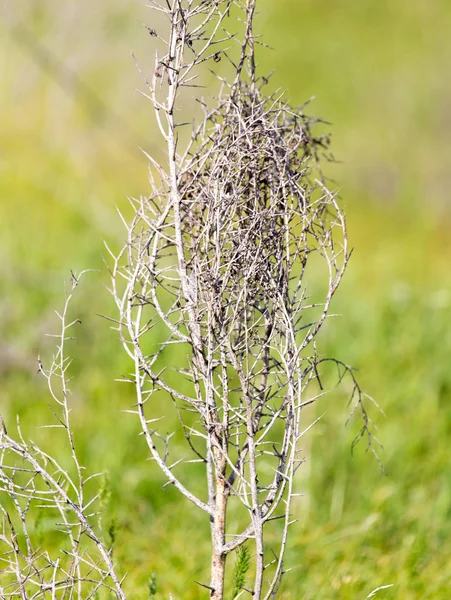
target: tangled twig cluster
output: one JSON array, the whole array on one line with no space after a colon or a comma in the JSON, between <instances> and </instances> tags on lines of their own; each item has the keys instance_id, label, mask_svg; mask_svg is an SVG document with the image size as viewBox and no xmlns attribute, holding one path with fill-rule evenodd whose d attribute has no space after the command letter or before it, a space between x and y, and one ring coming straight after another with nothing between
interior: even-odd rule
<instances>
[{"instance_id":1,"label":"tangled twig cluster","mask_svg":"<svg viewBox=\"0 0 451 600\"><path fill-rule=\"evenodd\" d=\"M119 310L118 327L125 350L135 362L134 374L127 379L136 386L138 415L152 456L167 477L190 501L210 515L212 543L211 580L207 587L213 600L223 599L226 556L249 539L255 544L255 579L250 591L255 598L273 598L284 572L284 556L294 494L294 474L300 463L301 410L316 399L305 392L313 380L318 380L318 365L325 362L316 355L315 339L329 312L331 300L342 279L349 257L345 219L333 193L326 188L318 164L319 154L327 152L329 137L314 134L316 120L307 117L302 109L291 109L279 95L264 95L266 80L256 76L252 27L255 0L244 2L190 2L158 5L170 24L165 57L157 57L153 83L146 83L168 151L167 167L150 158L156 173L151 197L133 201L135 216L128 228L128 242L113 264L113 294ZM182 153L179 149L178 125L174 116L178 97L194 68L208 58L219 59L223 54L236 69L232 84L225 83L214 108L203 102L204 116ZM192 457L183 457L158 430L157 416L163 397L175 405ZM213 52L209 49L234 37L221 28L232 4L241 11L245 31L238 61L226 49ZM191 491L188 463L201 461L205 466L207 500ZM227 530L227 514L237 504L247 515L247 524L241 531ZM307 292L310 270L320 271L325 295L312 301ZM277 548L268 549L263 530L271 523L282 522ZM364 416L363 434L369 430L362 395L352 374L354 397ZM178 347L179 368L160 368L162 356L173 355ZM152 329L160 328L159 346L149 352ZM341 376L351 370L335 360Z\"/></svg>"}]
</instances>

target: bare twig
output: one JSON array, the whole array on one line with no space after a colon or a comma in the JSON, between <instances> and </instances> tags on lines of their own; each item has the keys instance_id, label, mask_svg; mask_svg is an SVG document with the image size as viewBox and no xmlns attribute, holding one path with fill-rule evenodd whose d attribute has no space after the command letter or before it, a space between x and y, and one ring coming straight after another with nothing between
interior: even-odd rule
<instances>
[{"instance_id":1,"label":"bare twig","mask_svg":"<svg viewBox=\"0 0 451 600\"><path fill-rule=\"evenodd\" d=\"M9 436L1 418L0 445L0 511L2 519L0 523L0 597L28 599L50 597L73 598L91 598L100 587L108 588L115 598L125 600L122 584L115 570L110 551L103 543L101 534L97 532L95 519L98 496L86 497L85 486L91 477L87 477L78 459L70 415L70 393L67 374L70 362L66 354L66 343L71 337L71 329L80 324L78 320L69 321L68 313L73 294L83 272L78 277L72 274L63 311L57 314L60 321L57 351L49 368L45 369L39 358L39 371L46 379L53 402L57 424L51 426L64 430L73 468L68 470L54 457L45 452L35 443L26 441L19 427L19 442ZM55 527L64 533L67 544L64 548L53 553L48 549L41 550L36 544L36 537L29 528L36 520L40 510L55 518Z\"/></svg>"}]
</instances>

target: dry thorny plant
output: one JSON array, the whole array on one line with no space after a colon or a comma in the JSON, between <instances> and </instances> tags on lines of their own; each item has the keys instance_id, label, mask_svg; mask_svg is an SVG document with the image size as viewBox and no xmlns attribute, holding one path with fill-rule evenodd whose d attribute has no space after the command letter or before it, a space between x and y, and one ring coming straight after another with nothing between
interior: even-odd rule
<instances>
[{"instance_id":1,"label":"dry thorny plant","mask_svg":"<svg viewBox=\"0 0 451 600\"><path fill-rule=\"evenodd\" d=\"M100 474L86 475L77 455L71 422L69 379L70 360L66 355L66 346L71 337L71 330L79 321L69 321L68 311L79 277L72 276L63 311L58 314L61 326L56 353L48 369L38 360L39 371L46 379L55 410L56 424L48 426L62 430L71 456L71 467L62 464L59 458L49 454L23 435L20 428L18 442L8 434L5 423L0 416L0 599L17 598L25 599L44 598L97 598L101 588L110 590L118 598L125 599L121 582L115 572L111 548L107 546L100 532L98 513L101 503L102 485L96 487L101 491L95 494L86 494L91 481L96 479ZM37 514L53 522L64 538L63 550L55 556L48 550L39 548L37 544Z\"/></svg>"},{"instance_id":2,"label":"dry thorny plant","mask_svg":"<svg viewBox=\"0 0 451 600\"><path fill-rule=\"evenodd\" d=\"M214 600L224 598L226 556L247 542L254 547L253 583L241 590L257 599L275 598L286 569L284 557L292 514L295 473L303 461L299 443L309 426L301 427L302 410L323 395L319 374L326 362L336 365L339 380L350 377L352 410L360 410L363 421L357 440L364 436L372 442L363 394L350 368L339 360L321 357L316 350L316 338L328 315L331 301L342 279L350 256L344 216L334 194L327 188L318 165L319 155L327 153L328 137L314 134L316 120L286 105L281 94L265 95L266 78L256 76L254 22L255 0L152 0L150 4L166 18L168 36L149 27L148 31L165 49L156 55L153 78L145 82L167 150L166 165L151 158L152 196L133 201L134 219L127 226L127 242L117 257L113 253L112 293L120 313L116 323L124 349L134 362L134 373L124 378L135 386L137 402L133 412L137 414L151 455L170 483L207 515L211 526L211 574L209 583L202 583ZM119 599L124 597L110 552L93 526L95 497L85 501L83 494L85 482L78 463L70 427L64 350L67 328L63 312L63 327L56 362L46 375L55 401L64 409L58 425L66 430L78 476L74 481L55 459L25 441L15 442L2 431L0 483L18 513L21 535L3 506L4 522L0 543L9 548L2 554L3 570L16 578L9 588L0 588L3 597L57 597L93 598L102 584L108 586ZM182 90L198 87L198 67L208 61L218 62L223 58L234 68L230 82L217 75L222 87L215 106L202 101L204 117L182 151L177 117ZM33 550L25 521L30 502L54 506L61 514L63 528L71 542L68 562L51 559L48 553ZM162 435L159 415L163 401L175 406L189 451L189 459L180 454L180 445L170 446L171 435ZM206 490L203 497L190 490L189 462L205 465ZM325 276L324 297L312 300L306 288L313 270ZM226 28L227 19L241 24L245 34L241 43ZM174 345L180 360L178 371L160 366L170 362ZM230 510L243 525L241 532L227 523ZM50 386L55 376L62 381L60 396ZM310 390L312 381L319 383L320 393L315 396ZM273 524L277 533L268 538L266 531ZM14 458L20 458L24 464L17 468Z\"/></svg>"}]
</instances>

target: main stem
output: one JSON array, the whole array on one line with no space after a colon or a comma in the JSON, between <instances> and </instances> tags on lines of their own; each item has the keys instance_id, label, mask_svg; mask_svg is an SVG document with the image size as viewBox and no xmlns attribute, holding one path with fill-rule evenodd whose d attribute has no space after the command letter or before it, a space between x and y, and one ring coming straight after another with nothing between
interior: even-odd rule
<instances>
[{"instance_id":1,"label":"main stem","mask_svg":"<svg viewBox=\"0 0 451 600\"><path fill-rule=\"evenodd\" d=\"M210 585L211 591L210 598L213 600L223 600L224 594L224 586L226 559L226 554L223 549L225 544L226 511L227 505L226 481L224 476L221 474L216 477L216 487L215 510L211 525L212 547L211 572L211 578Z\"/></svg>"},{"instance_id":2,"label":"main stem","mask_svg":"<svg viewBox=\"0 0 451 600\"><path fill-rule=\"evenodd\" d=\"M183 14L177 10L173 10L172 14L171 35L169 45L169 59L172 68L167 71L170 82L166 113L168 129L167 139L169 159L169 175L171 194L171 202L173 207L177 257L183 295L187 303L189 318L188 329L192 344L194 366L208 382L208 372L204 357L201 350L202 344L199 326L196 321L187 276L186 264L183 247L180 207L180 195L178 187L176 156L176 141L174 115L175 103L178 91L180 70L183 62L183 51L186 34L186 21ZM210 443L207 448L207 461L210 466L208 475L212 485L209 485L209 495L215 495L209 498L210 504L214 506L213 514L211 519L212 555L211 566L210 599L215 600L223 600L226 557L224 550L227 501L226 478L226 462L221 452ZM207 385L207 403L211 409L213 421L218 420L212 393L211 386ZM214 463L216 474L213 485L212 463Z\"/></svg>"}]
</instances>

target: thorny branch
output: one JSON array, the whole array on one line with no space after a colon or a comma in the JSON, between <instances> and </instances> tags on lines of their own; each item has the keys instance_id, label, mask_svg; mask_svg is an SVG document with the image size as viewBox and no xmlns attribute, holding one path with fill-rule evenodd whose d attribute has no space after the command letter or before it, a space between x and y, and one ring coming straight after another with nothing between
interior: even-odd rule
<instances>
[{"instance_id":1,"label":"thorny branch","mask_svg":"<svg viewBox=\"0 0 451 600\"><path fill-rule=\"evenodd\" d=\"M115 598L125 600L122 584L115 570L110 549L105 546L95 518L99 508L98 495L86 496L86 484L98 475L86 476L77 456L70 415L70 390L68 386L68 369L70 364L65 347L71 337L71 331L80 322L68 320L68 312L74 291L82 274L77 277L73 273L62 313L57 313L60 321L60 333L55 336L58 341L57 351L48 370L38 358L38 370L46 378L51 396L54 402L57 424L48 426L63 430L72 460L72 468L68 470L55 457L48 454L32 441L27 441L18 426L19 440L15 441L8 433L2 418L0 433L0 599L71 598L87 599L95 597L100 588L107 588ZM65 544L60 552L40 548L36 534L36 522L42 514L54 521L55 527L64 534Z\"/></svg>"},{"instance_id":2,"label":"thorny branch","mask_svg":"<svg viewBox=\"0 0 451 600\"><path fill-rule=\"evenodd\" d=\"M145 80L161 134L167 146L167 162L163 165L150 156L153 195L133 201L135 216L127 227L129 239L112 266L112 292L119 310L118 329L125 350L133 361L138 414L152 457L173 485L199 508L208 513L211 525L212 558L209 594L215 600L223 599L226 556L247 540L255 541L255 577L252 593L255 599L274 598L284 571L283 558L290 524L294 474L300 465L301 409L313 401L305 392L318 377L319 359L314 345L350 258L345 220L334 193L327 188L318 165L319 156L327 152L329 137L314 133L316 121L286 104L281 94L265 95L266 78L257 76L253 27L256 0L181 0L151 1L152 6L167 19L168 34L149 29L165 48L156 54L153 81ZM231 84L218 75L222 88L215 105L201 101L205 116L182 149L176 117L183 89L197 84L198 67L209 59L218 62L222 57L235 69ZM168 448L153 425L152 408L165 397L176 406L188 446L206 466L206 501L192 493L181 458L170 463ZM248 512L248 526L227 541L227 512L230 502L237 502ZM283 521L276 558L267 564L264 529L270 522ZM170 368L160 371L159 359L170 352L189 359L177 377ZM365 419L359 436L370 433L362 393L349 367L354 384L353 396ZM151 327L163 324L166 334L157 351L147 351ZM309 300L307 283L323 278L324 297ZM236 37L225 26L230 22L243 28L243 39L236 49Z\"/></svg>"}]
</instances>

